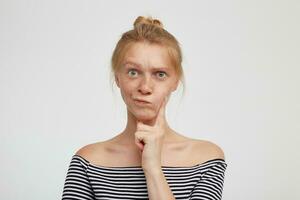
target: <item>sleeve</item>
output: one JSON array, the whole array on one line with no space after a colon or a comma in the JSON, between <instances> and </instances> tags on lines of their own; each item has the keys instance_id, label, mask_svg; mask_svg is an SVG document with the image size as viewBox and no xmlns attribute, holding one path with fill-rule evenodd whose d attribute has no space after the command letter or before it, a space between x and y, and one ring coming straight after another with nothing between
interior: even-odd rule
<instances>
[{"instance_id":1,"label":"sleeve","mask_svg":"<svg viewBox=\"0 0 300 200\"><path fill-rule=\"evenodd\" d=\"M222 198L223 185L224 181L225 172L227 165L225 162L221 162L211 167L205 172L203 174L200 178L190 195L190 200L221 200Z\"/></svg>"},{"instance_id":2,"label":"sleeve","mask_svg":"<svg viewBox=\"0 0 300 200\"><path fill-rule=\"evenodd\" d=\"M71 160L66 177L63 190L62 199L63 200L94 200L95 198L86 171L88 164L88 162L79 157L75 155L74 155Z\"/></svg>"}]
</instances>

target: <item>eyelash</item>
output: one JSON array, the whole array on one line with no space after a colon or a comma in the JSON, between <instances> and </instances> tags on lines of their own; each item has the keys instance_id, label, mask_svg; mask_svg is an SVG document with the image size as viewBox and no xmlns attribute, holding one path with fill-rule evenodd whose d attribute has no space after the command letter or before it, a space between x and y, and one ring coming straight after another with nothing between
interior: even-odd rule
<instances>
[{"instance_id":1,"label":"eyelash","mask_svg":"<svg viewBox=\"0 0 300 200\"><path fill-rule=\"evenodd\" d=\"M165 77L160 77L163 78L167 77L168 74L166 72L162 71L159 71L156 73L164 73L165 75ZM127 73L127 74L131 71L138 71L135 69L129 69Z\"/></svg>"}]
</instances>

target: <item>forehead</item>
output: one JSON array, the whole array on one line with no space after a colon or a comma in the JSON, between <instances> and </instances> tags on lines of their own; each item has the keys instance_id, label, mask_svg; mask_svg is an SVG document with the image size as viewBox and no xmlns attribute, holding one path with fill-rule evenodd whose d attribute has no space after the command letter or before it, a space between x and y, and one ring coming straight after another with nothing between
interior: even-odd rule
<instances>
[{"instance_id":1,"label":"forehead","mask_svg":"<svg viewBox=\"0 0 300 200\"><path fill-rule=\"evenodd\" d=\"M167 48L157 44L148 44L143 42L139 42L134 44L128 49L128 50L125 55L123 60L123 64L133 64L138 66L136 67L147 68L159 68L170 69L172 68Z\"/></svg>"}]
</instances>

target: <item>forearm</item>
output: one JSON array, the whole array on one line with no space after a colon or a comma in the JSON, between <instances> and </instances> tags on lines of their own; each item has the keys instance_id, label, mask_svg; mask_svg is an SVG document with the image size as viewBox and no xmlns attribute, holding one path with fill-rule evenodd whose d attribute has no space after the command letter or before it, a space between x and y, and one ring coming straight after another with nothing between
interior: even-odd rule
<instances>
[{"instance_id":1,"label":"forearm","mask_svg":"<svg viewBox=\"0 0 300 200\"><path fill-rule=\"evenodd\" d=\"M148 194L149 200L156 200L160 199L165 200L175 200L175 198L170 188L164 175L162 169L150 172L145 172L146 180L147 184Z\"/></svg>"}]
</instances>

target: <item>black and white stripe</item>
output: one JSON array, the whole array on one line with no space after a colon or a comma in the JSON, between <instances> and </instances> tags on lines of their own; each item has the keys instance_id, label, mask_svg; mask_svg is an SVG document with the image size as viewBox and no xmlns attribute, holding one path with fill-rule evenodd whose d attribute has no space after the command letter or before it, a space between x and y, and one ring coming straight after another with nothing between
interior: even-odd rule
<instances>
[{"instance_id":1,"label":"black and white stripe","mask_svg":"<svg viewBox=\"0 0 300 200\"><path fill-rule=\"evenodd\" d=\"M138 166L132 167L111 167L97 166L90 163L85 159L78 155L73 155L68 171L65 182L62 196L62 200L109 200L148 199L147 187L144 173L142 168ZM227 165L223 159L213 159L204 163L189 167L178 167L162 166L162 169L170 188L172 191L176 200L182 199L189 200L220 200L222 196L223 185L225 172Z\"/></svg>"}]
</instances>

